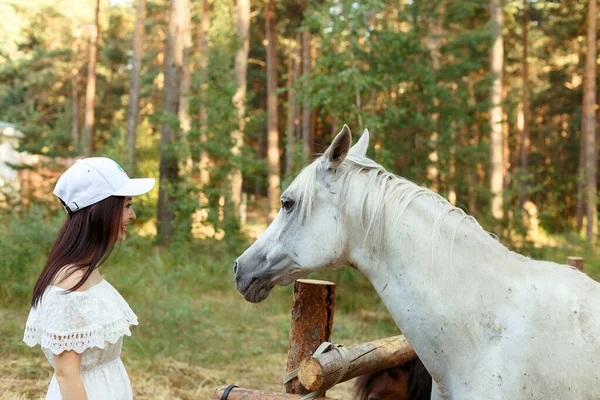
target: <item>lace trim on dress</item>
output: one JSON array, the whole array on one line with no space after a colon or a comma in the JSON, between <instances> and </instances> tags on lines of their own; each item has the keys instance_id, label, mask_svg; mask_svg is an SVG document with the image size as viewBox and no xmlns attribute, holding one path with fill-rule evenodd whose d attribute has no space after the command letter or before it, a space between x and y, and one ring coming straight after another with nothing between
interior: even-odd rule
<instances>
[{"instance_id":1,"label":"lace trim on dress","mask_svg":"<svg viewBox=\"0 0 600 400\"><path fill-rule=\"evenodd\" d=\"M130 310L123 310L124 317L118 320L94 329L84 329L67 333L63 332L59 333L33 326L26 325L23 341L31 347L39 343L42 348L50 349L52 353L57 355L65 351L74 351L80 354L88 348L95 347L103 349L106 342L113 344L117 342L123 335L131 336L130 325L138 325L137 316Z\"/></svg>"}]
</instances>

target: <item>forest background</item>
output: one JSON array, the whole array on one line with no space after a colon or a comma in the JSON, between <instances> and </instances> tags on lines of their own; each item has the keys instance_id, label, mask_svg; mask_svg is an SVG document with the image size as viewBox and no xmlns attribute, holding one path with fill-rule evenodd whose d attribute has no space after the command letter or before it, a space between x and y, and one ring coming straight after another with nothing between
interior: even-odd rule
<instances>
[{"instance_id":1,"label":"forest background","mask_svg":"<svg viewBox=\"0 0 600 400\"><path fill-rule=\"evenodd\" d=\"M291 288L278 289L263 305L249 305L236 293L230 272L233 260L263 230L279 209L279 195L302 167L325 148L344 123L350 126L356 139L366 127L372 135L369 155L388 169L437 192L472 215L507 246L526 255L564 263L568 255L585 256L587 274L600 279L597 244L598 88L597 19L596 0L435 0L429 1L271 0L0 0L0 129L10 127L22 133L17 148L23 160L10 166L19 173L18 186L3 185L0 196L0 358L9 362L0 365L0 399L38 398L44 394L52 372L40 353L21 343L29 296L65 213L50 193L58 175L77 157L106 156L117 160L131 176L155 176L160 184L148 195L135 200L137 219L131 238L116 251L102 272L125 296L142 321L124 350L137 398L207 398L218 384L233 383L248 387L278 390L287 350ZM316 275L338 283L338 307L332 340L348 344L397 334L397 329L367 281L350 268ZM350 387L343 385L331 394L349 399Z\"/></svg>"}]
</instances>

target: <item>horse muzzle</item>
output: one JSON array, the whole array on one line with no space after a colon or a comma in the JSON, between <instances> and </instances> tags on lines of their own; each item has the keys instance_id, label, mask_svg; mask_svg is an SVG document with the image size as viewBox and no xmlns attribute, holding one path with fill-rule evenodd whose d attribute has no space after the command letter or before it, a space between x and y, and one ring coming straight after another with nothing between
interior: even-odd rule
<instances>
[{"instance_id":1,"label":"horse muzzle","mask_svg":"<svg viewBox=\"0 0 600 400\"><path fill-rule=\"evenodd\" d=\"M267 277L261 277L255 274L248 273L239 259L234 262L234 267L233 267L237 289L247 302L258 303L264 301L269 295L271 290L274 286Z\"/></svg>"}]
</instances>

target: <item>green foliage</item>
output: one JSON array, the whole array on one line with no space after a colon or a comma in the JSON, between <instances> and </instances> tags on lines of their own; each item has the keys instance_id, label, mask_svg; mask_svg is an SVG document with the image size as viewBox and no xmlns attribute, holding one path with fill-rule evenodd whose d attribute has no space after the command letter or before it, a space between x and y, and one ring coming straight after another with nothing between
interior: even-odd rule
<instances>
[{"instance_id":1,"label":"green foliage","mask_svg":"<svg viewBox=\"0 0 600 400\"><path fill-rule=\"evenodd\" d=\"M26 302L31 295L33 286L44 264L46 255L50 250L59 227L64 218L64 211L61 213L49 214L46 209L34 207L27 211L12 208L11 212L4 211L0 212L0 224L3 228L0 234L0 279L0 298L3 305Z\"/></svg>"},{"instance_id":2,"label":"green foliage","mask_svg":"<svg viewBox=\"0 0 600 400\"><path fill-rule=\"evenodd\" d=\"M303 28L319 33L317 46L323 50L315 69L308 79L297 84L302 96L308 96L313 106L320 109L322 115L355 126L361 125L370 129L375 148L374 157L389 169L416 181L429 185L434 183L424 174L430 163L430 153L437 151L437 162L439 191L446 194L451 184L457 187L459 201L467 196L468 190L482 183L474 182L469 189L457 177L464 176L487 158L487 145L483 140L487 131L487 96L489 84L483 71L487 68L489 34L484 17L487 1L472 1L466 6L457 2L447 2L447 11L443 16L439 68L435 70L428 44L428 31L435 22L441 2L433 2L426 7L417 2L412 5L398 7L379 1L357 2L341 1L334 8L328 3L314 3L308 13ZM451 165L455 163L456 173L450 176Z\"/></svg>"},{"instance_id":3,"label":"green foliage","mask_svg":"<svg viewBox=\"0 0 600 400\"><path fill-rule=\"evenodd\" d=\"M302 17L300 2L277 2L279 88L289 72L284 68L298 31L307 30L313 34L313 72L296 83L298 105L306 98L317 117L314 148L317 153L326 146L335 127L347 122L357 136L364 127L373 135L370 155L390 170L422 184L434 187L444 196L454 189L459 203L470 203L471 211L489 227L488 153L489 147L489 7L488 0L405 2L331 0L310 2ZM504 195L507 213L519 200L519 182L526 182L529 197L538 207L544 228L551 232L567 231L573 226L580 133L586 2L528 2L531 155L528 174L519 172L517 110L522 98L522 1L512 0L504 4L506 123L509 131L510 169ZM172 191L180 233L188 228L193 214L203 207L209 212L206 222L233 238L238 230L230 202L229 176L233 170L243 170L245 193L264 196L267 182L265 97L266 71L260 60L265 60L263 3L252 3L257 12L251 22L251 44L247 80L245 144L239 157L231 155L231 133L239 125L232 99L237 87L234 79L233 60L240 43L236 30L234 2L222 0L211 1L208 52L198 56L196 38L200 17L200 2L192 1L193 45L191 53L192 89L189 97L192 131L172 148L181 166L181 177ZM72 138L73 84L79 96L79 128L82 124L86 81L91 3L75 6L65 0L38 0L35 7L10 0L0 10L6 22L1 31L15 39L0 41L0 120L15 124L27 135L21 147L29 153L69 157L80 153ZM126 124L132 36L135 19L134 4L123 2L101 8L93 154L109 156L126 165ZM158 178L160 128L163 121L179 130L179 118L161 111L164 49L169 7L168 0L155 0L148 3L142 64L136 172ZM199 153L204 150L211 158L210 183L200 188L196 167ZM141 217L153 223L157 197L154 192L142 202ZM287 113L286 104L280 100L279 128L283 148ZM294 150L294 176L304 163L299 139ZM200 127L198 107L205 95L208 123ZM207 86L201 86L200 56L208 62ZM439 38L439 69L434 66L435 53L430 44ZM437 176L426 173L431 166L437 168ZM209 198L209 202L200 204L201 193ZM282 178L283 187L291 181L292 176ZM201 130L207 134L205 143L200 141ZM512 222L502 221L506 233ZM218 199L226 199L223 210Z\"/></svg>"}]
</instances>

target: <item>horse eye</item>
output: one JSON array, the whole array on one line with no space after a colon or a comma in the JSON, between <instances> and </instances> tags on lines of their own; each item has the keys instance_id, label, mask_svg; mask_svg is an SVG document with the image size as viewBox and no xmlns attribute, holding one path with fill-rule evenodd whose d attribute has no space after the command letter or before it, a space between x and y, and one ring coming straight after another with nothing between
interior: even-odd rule
<instances>
[{"instance_id":1,"label":"horse eye","mask_svg":"<svg viewBox=\"0 0 600 400\"><path fill-rule=\"evenodd\" d=\"M288 211L292 209L294 205L295 204L293 200L286 199L281 201L281 206L284 210Z\"/></svg>"}]
</instances>

